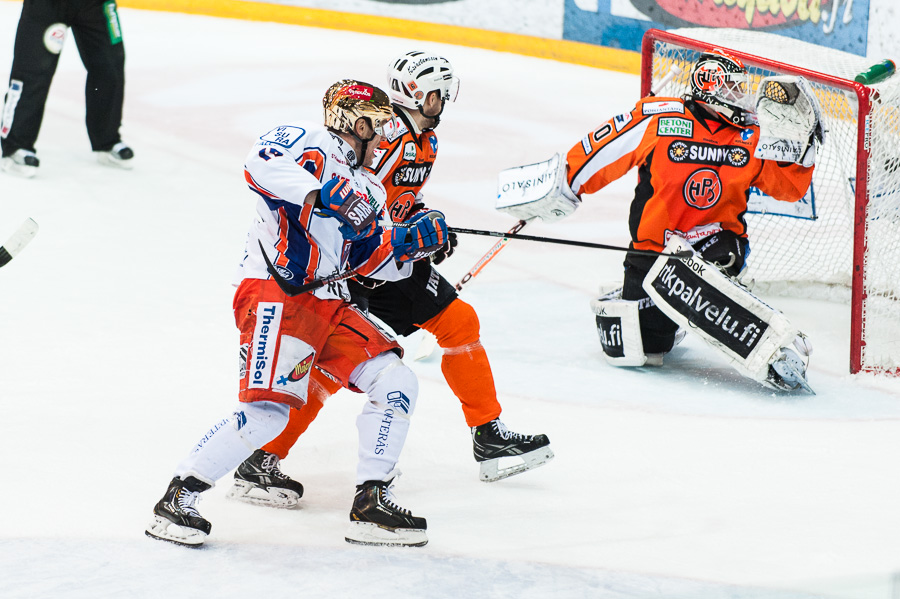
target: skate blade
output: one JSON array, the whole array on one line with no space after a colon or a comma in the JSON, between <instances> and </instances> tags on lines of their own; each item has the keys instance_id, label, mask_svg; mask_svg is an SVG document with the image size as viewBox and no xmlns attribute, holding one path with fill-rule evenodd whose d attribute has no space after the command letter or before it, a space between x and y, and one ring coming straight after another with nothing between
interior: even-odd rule
<instances>
[{"instance_id":1,"label":"skate blade","mask_svg":"<svg viewBox=\"0 0 900 599\"><path fill-rule=\"evenodd\" d=\"M480 473L479 477L482 482L495 482L542 466L554 458L554 453L549 447L543 447L517 457L522 459L521 463L503 468L498 467L502 459L516 459L514 458L498 458L480 463Z\"/></svg>"},{"instance_id":2,"label":"skate blade","mask_svg":"<svg viewBox=\"0 0 900 599\"><path fill-rule=\"evenodd\" d=\"M421 529L406 529L402 528L390 529L368 522L352 522L345 536L347 543L372 546L395 546L418 547L426 545L428 541L425 530Z\"/></svg>"},{"instance_id":3,"label":"skate blade","mask_svg":"<svg viewBox=\"0 0 900 599\"><path fill-rule=\"evenodd\" d=\"M804 373L794 366L790 360L785 360L784 365L788 370L799 387L813 395L817 395L809 385Z\"/></svg>"},{"instance_id":4,"label":"skate blade","mask_svg":"<svg viewBox=\"0 0 900 599\"><path fill-rule=\"evenodd\" d=\"M133 166L133 159L123 160L115 158L108 152L96 152L97 156L97 161L101 164L125 170L132 170Z\"/></svg>"},{"instance_id":5,"label":"skate blade","mask_svg":"<svg viewBox=\"0 0 900 599\"><path fill-rule=\"evenodd\" d=\"M10 158L2 159L2 164L0 164L0 169L12 175L25 178L33 178L36 174L39 168L16 163Z\"/></svg>"},{"instance_id":6,"label":"skate blade","mask_svg":"<svg viewBox=\"0 0 900 599\"><path fill-rule=\"evenodd\" d=\"M815 391L809 385L804 373L797 368L788 360L784 360L778 365L786 370L791 379L791 382L797 386L788 386L787 377L782 373L779 375L784 383L778 383L767 379L766 383L773 388L784 391L795 391L801 389L813 395L816 395Z\"/></svg>"},{"instance_id":7,"label":"skate blade","mask_svg":"<svg viewBox=\"0 0 900 599\"><path fill-rule=\"evenodd\" d=\"M280 490L264 489L240 480L235 480L233 485L226 495L226 498L254 505L283 509L293 509L299 507L300 495L293 491L287 490Z\"/></svg>"},{"instance_id":8,"label":"skate blade","mask_svg":"<svg viewBox=\"0 0 900 599\"><path fill-rule=\"evenodd\" d=\"M191 548L201 548L207 536L204 532L180 526L161 516L154 515L154 518L145 530L145 534L149 537L158 540L169 542L174 544Z\"/></svg>"}]
</instances>

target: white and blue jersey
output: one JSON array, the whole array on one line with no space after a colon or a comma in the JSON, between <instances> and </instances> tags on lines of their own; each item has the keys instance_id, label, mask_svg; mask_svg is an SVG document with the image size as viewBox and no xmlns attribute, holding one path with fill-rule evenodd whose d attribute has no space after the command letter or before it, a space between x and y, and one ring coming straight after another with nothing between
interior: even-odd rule
<instances>
[{"instance_id":1,"label":"white and blue jersey","mask_svg":"<svg viewBox=\"0 0 900 599\"><path fill-rule=\"evenodd\" d=\"M294 285L300 285L353 268L360 274L386 280L400 280L411 272L411 264L399 265L393 259L389 233L378 227L372 236L352 243L344 240L339 230L341 222L336 218L324 215L305 199L332 178L339 176L349 180L355 192L368 202L381 218L387 196L379 179L365 168L350 168L358 161L355 152L345 140L320 125L300 122L278 127L260 137L247 156L245 163L245 178L250 189L258 195L257 219L249 231L244 257L238 269L237 283L246 278L268 279L270 275L260 251L260 243L281 276ZM323 287L313 293L320 299L350 299L344 280L336 284Z\"/></svg>"}]
</instances>

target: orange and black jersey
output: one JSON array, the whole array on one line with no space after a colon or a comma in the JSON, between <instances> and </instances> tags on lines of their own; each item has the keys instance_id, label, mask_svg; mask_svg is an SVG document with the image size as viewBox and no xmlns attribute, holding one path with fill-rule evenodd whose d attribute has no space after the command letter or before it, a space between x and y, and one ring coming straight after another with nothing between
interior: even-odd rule
<instances>
[{"instance_id":1,"label":"orange and black jersey","mask_svg":"<svg viewBox=\"0 0 900 599\"><path fill-rule=\"evenodd\" d=\"M385 129L385 136L376 155L376 162L373 170L384 186L387 193L386 212L394 222L400 222L405 220L416 201L416 197L429 178L437 154L438 142L434 131L430 129L416 133L416 126L402 108L395 106L395 117Z\"/></svg>"},{"instance_id":2,"label":"orange and black jersey","mask_svg":"<svg viewBox=\"0 0 900 599\"><path fill-rule=\"evenodd\" d=\"M724 228L746 238L746 224L744 220L750 187L755 187L778 200L794 202L802 198L811 183L813 168L755 158L754 153L760 134L758 125L735 126L713 115L691 100L652 97L640 100L631 112L616 116L589 134L567 153L568 183L578 196L596 192L634 167L639 166L639 179L629 217L633 248L661 251L671 235L678 234L691 242Z\"/></svg>"}]
</instances>

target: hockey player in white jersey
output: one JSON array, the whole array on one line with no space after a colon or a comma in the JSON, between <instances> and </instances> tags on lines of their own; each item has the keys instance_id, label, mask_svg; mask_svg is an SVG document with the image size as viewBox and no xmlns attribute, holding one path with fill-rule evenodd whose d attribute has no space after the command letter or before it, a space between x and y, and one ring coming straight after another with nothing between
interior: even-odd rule
<instances>
[{"instance_id":1,"label":"hockey player in white jersey","mask_svg":"<svg viewBox=\"0 0 900 599\"><path fill-rule=\"evenodd\" d=\"M399 345L348 303L349 295L343 279L306 293L294 294L293 288L351 269L363 275L394 281L410 274L412 261L429 257L447 242L447 227L440 212L420 213L409 220L410 228L386 231L376 224L387 197L379 180L362 166L370 164L382 136L382 126L392 118L391 104L385 92L367 83L343 79L330 87L323 98L325 127L312 123L295 123L275 128L259 138L245 159L246 184L259 196L256 220L250 230L234 300L235 321L240 331L240 402L231 415L216 422L178 465L164 497L156 504L147 536L193 547L202 544L212 528L196 509L198 496L284 429L290 407L299 408L306 402L311 370L316 367L350 390L366 393L369 398L357 420L360 443L356 493L350 514L351 525L345 537L348 542L384 545L425 545L427 521L394 504L390 491L417 397L418 384L414 374L401 362Z\"/></svg>"}]
</instances>

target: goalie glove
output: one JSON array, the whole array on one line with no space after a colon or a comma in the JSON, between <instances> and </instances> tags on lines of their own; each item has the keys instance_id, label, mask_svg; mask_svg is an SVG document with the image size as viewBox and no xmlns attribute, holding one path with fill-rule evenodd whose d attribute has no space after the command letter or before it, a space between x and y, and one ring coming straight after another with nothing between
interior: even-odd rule
<instances>
[{"instance_id":1,"label":"goalie glove","mask_svg":"<svg viewBox=\"0 0 900 599\"><path fill-rule=\"evenodd\" d=\"M501 172L499 178L499 189L496 209L511 215L518 219L528 221L538 216L545 223L555 222L573 213L581 203L568 184L566 177L566 164L558 153L551 158L539 163L506 169Z\"/></svg>"},{"instance_id":2,"label":"goalie glove","mask_svg":"<svg viewBox=\"0 0 900 599\"><path fill-rule=\"evenodd\" d=\"M756 112L760 128L760 138L755 153L756 158L786 162L794 162L805 167L814 166L816 154L816 141L820 145L825 141L825 131L822 124L821 110L817 99L811 87L805 78L792 76L776 76L762 79L759 85L756 102Z\"/></svg>"},{"instance_id":3,"label":"goalie glove","mask_svg":"<svg viewBox=\"0 0 900 599\"><path fill-rule=\"evenodd\" d=\"M391 229L391 241L393 248L393 257L400 262L410 262L429 257L440 250L448 240L448 230L442 213L438 211L420 212L408 220L409 227L400 227L396 226Z\"/></svg>"}]
</instances>

